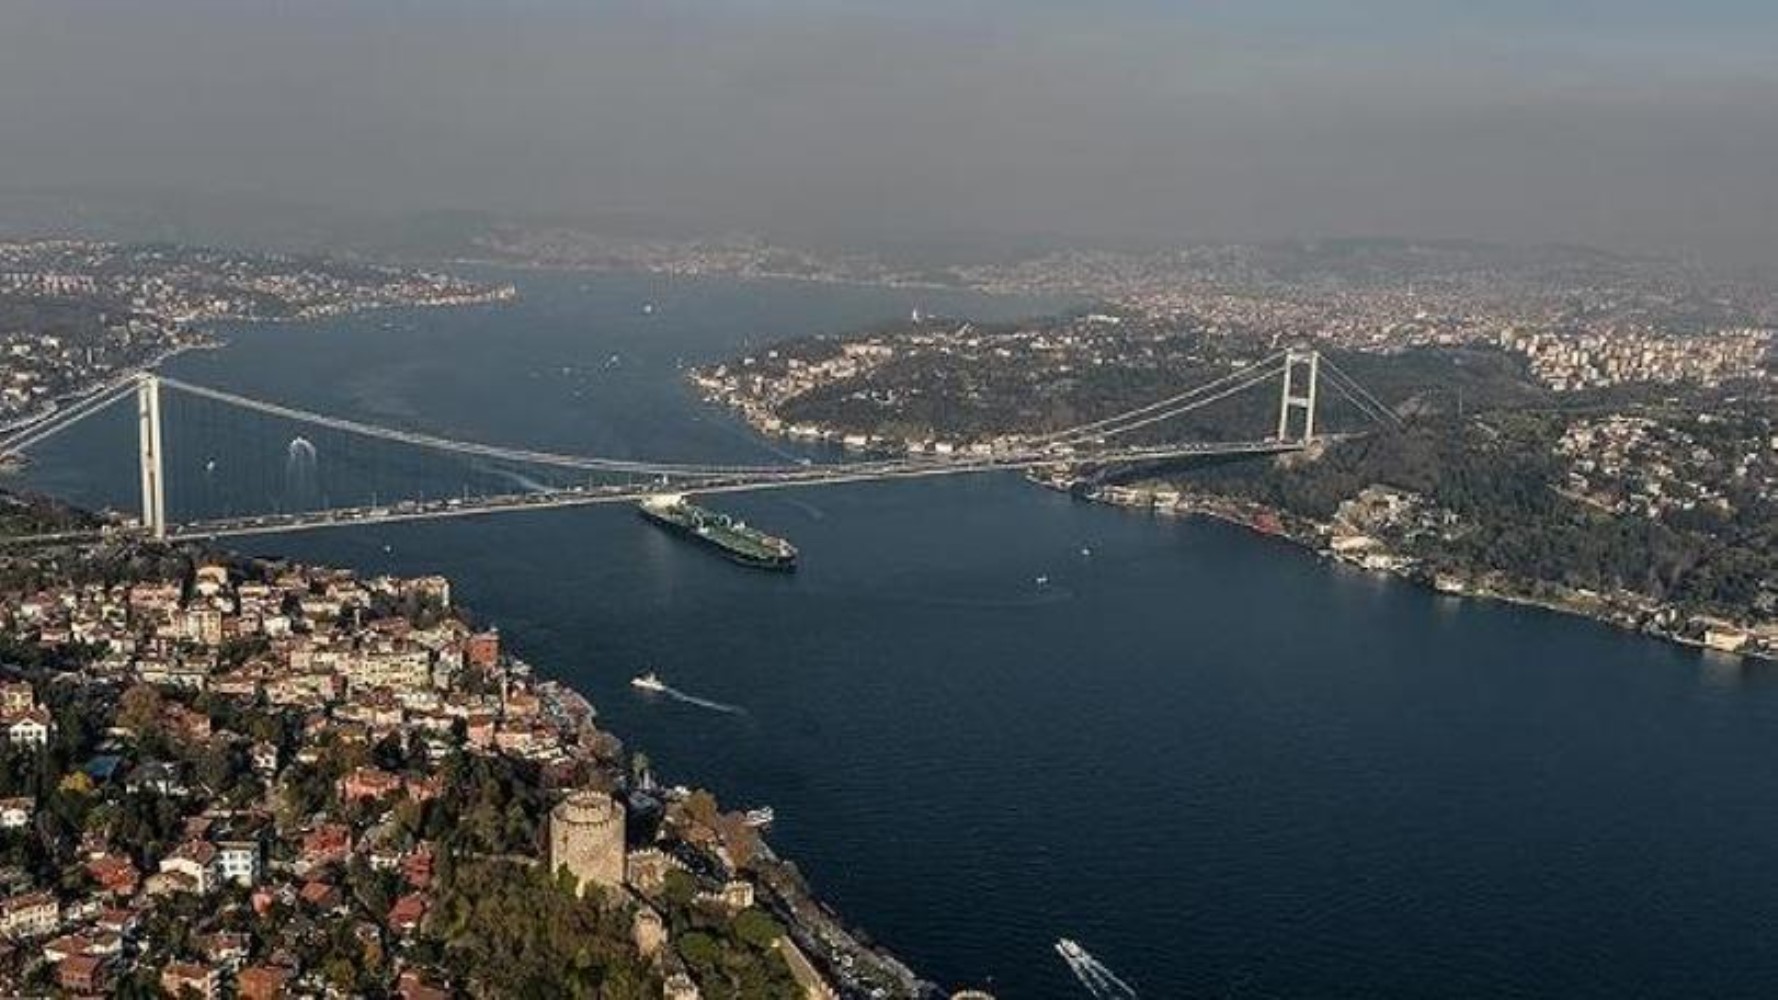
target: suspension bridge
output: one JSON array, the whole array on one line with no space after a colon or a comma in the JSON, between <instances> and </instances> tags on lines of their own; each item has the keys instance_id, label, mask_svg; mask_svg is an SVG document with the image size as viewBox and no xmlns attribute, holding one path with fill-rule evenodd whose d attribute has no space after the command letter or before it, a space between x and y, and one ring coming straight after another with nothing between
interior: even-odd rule
<instances>
[{"instance_id":1,"label":"suspension bridge","mask_svg":"<svg viewBox=\"0 0 1778 1000\"><path fill-rule=\"evenodd\" d=\"M16 459L133 395L138 423L137 459L141 499L140 518L102 530L14 536L11 544L72 541L118 534L162 540L211 539L351 526L455 518L634 501L656 493L727 493L974 474L1051 467L1100 468L1142 465L1196 457L1277 455L1302 451L1339 435L1322 434L1316 425L1320 390L1325 381L1361 414L1376 423L1397 423L1394 413L1317 351L1290 349L1240 367L1190 389L1125 412L987 449L853 461L739 465L656 461L574 454L464 440L329 415L142 371L126 374L51 412L0 429L0 456ZM339 436L479 462L576 476L572 484L536 482L508 473L527 488L440 497L372 498L351 503L317 502L287 510L203 514L183 520L168 517L168 443L162 401L169 393L219 406L237 415L253 415ZM1279 385L1275 431L1248 439L1154 443L1140 432L1274 382ZM317 448L304 436L290 439L290 461L314 463Z\"/></svg>"}]
</instances>

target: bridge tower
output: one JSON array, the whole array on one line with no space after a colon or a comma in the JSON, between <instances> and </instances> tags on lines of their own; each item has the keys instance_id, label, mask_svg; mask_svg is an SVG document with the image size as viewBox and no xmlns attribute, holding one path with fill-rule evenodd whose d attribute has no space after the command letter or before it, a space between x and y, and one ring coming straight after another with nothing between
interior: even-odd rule
<instances>
[{"instance_id":1,"label":"bridge tower","mask_svg":"<svg viewBox=\"0 0 1778 1000\"><path fill-rule=\"evenodd\" d=\"M1293 349L1286 352L1284 361L1277 438L1281 442L1290 440L1293 410L1300 410L1302 414L1300 443L1307 447L1314 438L1320 355L1316 350L1299 351ZM1306 385L1298 389L1298 381L1305 381ZM1298 377L1299 370L1303 371L1303 378Z\"/></svg>"},{"instance_id":2,"label":"bridge tower","mask_svg":"<svg viewBox=\"0 0 1778 1000\"><path fill-rule=\"evenodd\" d=\"M164 539L166 535L164 488L163 443L159 378L151 373L144 373L137 382L140 448L139 452L142 498L142 525L155 540Z\"/></svg>"}]
</instances>

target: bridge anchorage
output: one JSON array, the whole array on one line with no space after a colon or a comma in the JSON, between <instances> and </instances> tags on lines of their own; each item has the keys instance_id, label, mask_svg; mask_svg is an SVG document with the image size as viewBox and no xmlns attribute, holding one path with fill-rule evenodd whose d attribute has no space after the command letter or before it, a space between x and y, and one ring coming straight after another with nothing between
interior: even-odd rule
<instances>
[{"instance_id":1,"label":"bridge anchorage","mask_svg":"<svg viewBox=\"0 0 1778 1000\"><path fill-rule=\"evenodd\" d=\"M131 394L136 399L141 516L126 532L158 540L232 537L354 525L425 520L629 501L660 491L722 493L1069 466L1106 468L1204 456L1275 455L1307 450L1320 442L1347 436L1318 433L1317 416L1322 378L1359 413L1374 423L1399 424L1398 417L1318 351L1292 347L1150 404L1059 431L959 453L825 463L722 465L616 458L495 445L382 426L306 410L178 380L149 371L129 373L48 412L0 429L0 456L18 456ZM464 461L480 482L516 483L522 486L442 498L371 492L359 502L329 503L324 494L313 507L245 513L204 510L182 522L168 518L169 448L163 405L167 391L226 411L220 425L241 433L250 416L302 428L289 442L303 442L312 479L315 439L379 448L393 444L441 460ZM1274 381L1281 382L1275 433L1253 439L1145 444L1131 436ZM12 538L11 544L97 537L99 531ZM286 448L267 449L262 438L248 446L260 455ZM177 495L200 492L180 478ZM206 478L218 467L213 458L201 463ZM193 421L174 421L184 431ZM552 483L532 476L556 476Z\"/></svg>"}]
</instances>

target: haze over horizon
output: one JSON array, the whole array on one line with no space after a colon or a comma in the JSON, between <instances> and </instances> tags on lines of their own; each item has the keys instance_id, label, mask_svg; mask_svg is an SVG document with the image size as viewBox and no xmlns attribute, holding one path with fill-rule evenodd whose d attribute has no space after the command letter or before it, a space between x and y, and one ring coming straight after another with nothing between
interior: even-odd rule
<instances>
[{"instance_id":1,"label":"haze over horizon","mask_svg":"<svg viewBox=\"0 0 1778 1000\"><path fill-rule=\"evenodd\" d=\"M201 0L81 3L19 0L0 13L0 191L91 190L385 212L461 210L550 215L635 214L716 229L751 228L857 241L981 232L1166 243L1370 236L1579 243L1763 264L1778 250L1778 196L1768 178L1778 153L1778 7L1745 0L1706 0L1683 7L1644 0L1578 0L1556 8L1523 0L1264 0L1096 5L1007 1L870 3L863 0L752 0L720 5L677 0L555 0L265 4Z\"/></svg>"}]
</instances>

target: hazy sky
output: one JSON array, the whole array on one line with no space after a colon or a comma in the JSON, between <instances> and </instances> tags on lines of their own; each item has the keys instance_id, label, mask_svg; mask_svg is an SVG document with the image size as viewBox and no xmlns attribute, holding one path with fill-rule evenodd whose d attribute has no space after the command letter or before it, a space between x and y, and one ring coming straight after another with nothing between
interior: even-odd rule
<instances>
[{"instance_id":1,"label":"hazy sky","mask_svg":"<svg viewBox=\"0 0 1778 1000\"><path fill-rule=\"evenodd\" d=\"M407 0L6 0L0 7L0 186L85 186L253 196L348 207L647 212L730 225L856 234L985 231L1178 241L1341 235L1420 235L1698 249L1713 256L1778 254L1778 9L1772 0L917 0Z\"/></svg>"}]
</instances>

